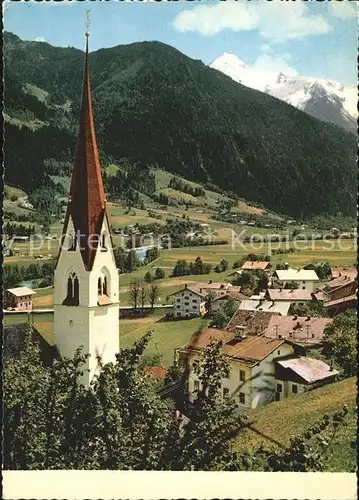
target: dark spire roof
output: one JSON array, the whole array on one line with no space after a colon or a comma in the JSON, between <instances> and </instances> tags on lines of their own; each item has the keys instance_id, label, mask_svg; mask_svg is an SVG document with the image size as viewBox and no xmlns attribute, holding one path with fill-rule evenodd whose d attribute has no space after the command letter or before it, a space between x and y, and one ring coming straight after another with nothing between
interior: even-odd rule
<instances>
[{"instance_id":1,"label":"dark spire roof","mask_svg":"<svg viewBox=\"0 0 359 500\"><path fill-rule=\"evenodd\" d=\"M96 140L92 108L89 68L88 35L86 33L86 49L82 101L79 130L76 148L74 166L72 176L67 213L64 229L66 231L70 215L75 227L76 234L80 236L81 254L86 269L91 271L98 244L95 235L99 235L106 212L106 204Z\"/></svg>"}]
</instances>

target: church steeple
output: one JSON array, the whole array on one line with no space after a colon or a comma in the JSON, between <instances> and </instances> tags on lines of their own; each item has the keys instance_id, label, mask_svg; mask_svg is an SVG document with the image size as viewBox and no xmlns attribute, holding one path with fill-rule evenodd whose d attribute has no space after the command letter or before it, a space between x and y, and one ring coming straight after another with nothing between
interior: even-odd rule
<instances>
[{"instance_id":1,"label":"church steeple","mask_svg":"<svg viewBox=\"0 0 359 500\"><path fill-rule=\"evenodd\" d=\"M89 384L95 374L99 373L102 364L114 362L119 348L118 328L119 324L119 277L111 240L111 228L108 216L96 141L92 108L89 70L88 29L87 25L85 64L79 129L66 218L64 224L63 239L55 269L54 288L54 329L56 344L62 357L72 357L79 346L83 346L84 352L90 355L87 359L82 379L84 383Z\"/></svg>"},{"instance_id":2,"label":"church steeple","mask_svg":"<svg viewBox=\"0 0 359 500\"><path fill-rule=\"evenodd\" d=\"M81 255L86 269L91 270L93 265L101 229L106 213L106 204L94 126L90 81L88 41L89 34L87 30L86 35L86 48L80 121L71 184L67 214L64 229L66 231L68 220L71 215L78 243L80 244Z\"/></svg>"}]
</instances>

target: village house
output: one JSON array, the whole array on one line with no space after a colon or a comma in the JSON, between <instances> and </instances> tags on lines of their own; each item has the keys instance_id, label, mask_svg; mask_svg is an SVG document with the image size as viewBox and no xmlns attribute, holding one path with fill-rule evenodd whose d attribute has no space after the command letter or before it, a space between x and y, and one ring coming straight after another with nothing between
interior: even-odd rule
<instances>
[{"instance_id":1,"label":"village house","mask_svg":"<svg viewBox=\"0 0 359 500\"><path fill-rule=\"evenodd\" d=\"M217 297L226 295L229 291L238 293L242 290L240 286L235 286L230 283L226 282L214 282L211 280L207 282L200 282L193 285L192 288L196 290L200 293L206 295L212 293Z\"/></svg>"},{"instance_id":2,"label":"village house","mask_svg":"<svg viewBox=\"0 0 359 500\"><path fill-rule=\"evenodd\" d=\"M330 316L334 316L348 309L357 310L357 281L353 279L346 282L340 286L327 291L328 300L324 302L324 306Z\"/></svg>"},{"instance_id":3,"label":"village house","mask_svg":"<svg viewBox=\"0 0 359 500\"><path fill-rule=\"evenodd\" d=\"M239 310L252 311L265 311L273 313L277 313L283 315L287 315L289 311L291 304L290 302L282 301L267 300L263 297L259 298L260 297L255 296L255 298L252 297L248 299L242 301L239 306Z\"/></svg>"},{"instance_id":4,"label":"village house","mask_svg":"<svg viewBox=\"0 0 359 500\"><path fill-rule=\"evenodd\" d=\"M276 301L281 302L279 301L289 302L290 304L295 303L299 303L308 302L312 300L312 296L311 292L306 289L289 289L282 288L278 289L268 289L266 292L265 297L267 300Z\"/></svg>"},{"instance_id":5,"label":"village house","mask_svg":"<svg viewBox=\"0 0 359 500\"><path fill-rule=\"evenodd\" d=\"M343 275L331 280L325 284L324 291L329 292L335 289L347 284L347 283L351 283L356 279L356 275L355 277L351 277L347 275Z\"/></svg>"},{"instance_id":6,"label":"village house","mask_svg":"<svg viewBox=\"0 0 359 500\"><path fill-rule=\"evenodd\" d=\"M6 309L17 311L32 311L33 304L32 301L32 297L37 293L29 287L18 287L16 288L12 288L5 290L4 295L4 304Z\"/></svg>"},{"instance_id":7,"label":"village house","mask_svg":"<svg viewBox=\"0 0 359 500\"><path fill-rule=\"evenodd\" d=\"M270 271L271 265L269 261L245 261L240 268L243 271L249 271L262 270L269 273Z\"/></svg>"},{"instance_id":8,"label":"village house","mask_svg":"<svg viewBox=\"0 0 359 500\"><path fill-rule=\"evenodd\" d=\"M173 310L173 315L178 318L181 317L186 318L199 316L203 316L207 312L206 305L206 297L205 293L201 293L198 289L194 287L190 287L186 284L184 288L172 294L174 303Z\"/></svg>"},{"instance_id":9,"label":"village house","mask_svg":"<svg viewBox=\"0 0 359 500\"><path fill-rule=\"evenodd\" d=\"M280 315L278 313L274 313L262 311L247 311L238 309L232 317L227 325L225 329L226 330L234 332L237 327L241 327L242 331L248 334L259 335L263 334L269 325L272 317L277 317Z\"/></svg>"},{"instance_id":10,"label":"village house","mask_svg":"<svg viewBox=\"0 0 359 500\"><path fill-rule=\"evenodd\" d=\"M275 360L275 386L276 384L275 398L277 401L294 396L332 382L334 382L339 372L333 369L326 363L320 360L307 357L296 357L298 358L278 359Z\"/></svg>"},{"instance_id":11,"label":"village house","mask_svg":"<svg viewBox=\"0 0 359 500\"><path fill-rule=\"evenodd\" d=\"M222 379L221 390L223 396L228 395L236 401L238 412L244 412L280 399L292 396L334 381L338 372L322 361L298 355L297 348L293 343L286 340L269 338L262 335L257 336L247 335L241 327L235 327L233 331L210 328L199 334L194 334L188 343L175 351L175 356L184 368L187 375L187 389L190 402L196 399L198 392L201 388L201 384L193 368L193 361L214 341L222 341L221 349L229 366L229 374L227 378Z\"/></svg>"},{"instance_id":12,"label":"village house","mask_svg":"<svg viewBox=\"0 0 359 500\"><path fill-rule=\"evenodd\" d=\"M239 305L243 299L244 300L248 298L247 297L239 292L229 290L225 295L219 295L211 300L211 312L216 312L221 309L228 300L234 300L239 307Z\"/></svg>"},{"instance_id":13,"label":"village house","mask_svg":"<svg viewBox=\"0 0 359 500\"><path fill-rule=\"evenodd\" d=\"M230 368L230 372L228 378L223 379L221 390L223 395L227 394L234 398L238 406L238 411L245 411L270 402L275 399L275 380L274 373L275 369L274 360L287 357L295 353L294 346L284 340L267 338L263 336L248 336L239 328L234 332L210 328L200 334L196 334L182 347L175 351L180 364L187 370L187 384L189 399L193 401L196 397L197 392L200 388L200 384L193 370L193 362L204 349L209 346L212 341L219 341L223 343L222 349Z\"/></svg>"},{"instance_id":14,"label":"village house","mask_svg":"<svg viewBox=\"0 0 359 500\"><path fill-rule=\"evenodd\" d=\"M307 290L311 293L315 292L319 279L315 271L314 270L298 269L286 269L284 270L276 270L275 275L278 279L283 285L284 288L286 284L293 282L297 283L299 289Z\"/></svg>"},{"instance_id":15,"label":"village house","mask_svg":"<svg viewBox=\"0 0 359 500\"><path fill-rule=\"evenodd\" d=\"M264 335L270 338L287 339L294 343L305 346L307 345L311 346L320 344L322 341L325 327L333 321L331 318L321 317L296 316L281 316L277 315L271 317L265 330Z\"/></svg>"},{"instance_id":16,"label":"village house","mask_svg":"<svg viewBox=\"0 0 359 500\"><path fill-rule=\"evenodd\" d=\"M331 268L331 273L332 279L335 279L341 277L348 277L351 279L355 279L357 276L357 269L353 266L351 267L335 267Z\"/></svg>"}]
</instances>

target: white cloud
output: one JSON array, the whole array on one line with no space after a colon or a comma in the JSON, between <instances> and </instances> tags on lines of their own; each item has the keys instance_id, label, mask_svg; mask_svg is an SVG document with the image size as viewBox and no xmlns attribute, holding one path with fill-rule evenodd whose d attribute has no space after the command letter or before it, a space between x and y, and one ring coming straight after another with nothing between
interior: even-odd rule
<instances>
[{"instance_id":1,"label":"white cloud","mask_svg":"<svg viewBox=\"0 0 359 500\"><path fill-rule=\"evenodd\" d=\"M351 3L350 4L348 0L344 2L328 2L327 8L330 14L335 17L343 20L353 18L357 16L358 11L358 7ZM358 2L353 2L356 3Z\"/></svg>"},{"instance_id":2,"label":"white cloud","mask_svg":"<svg viewBox=\"0 0 359 500\"><path fill-rule=\"evenodd\" d=\"M33 40L35 41L40 42L47 42L47 40L43 37L37 37Z\"/></svg>"},{"instance_id":3,"label":"white cloud","mask_svg":"<svg viewBox=\"0 0 359 500\"><path fill-rule=\"evenodd\" d=\"M228 3L218 3L214 5L202 5L180 12L176 17L174 21L174 25L177 30L182 32L191 31L196 31L203 35L214 35L225 29L230 29L234 31L250 30L255 28L258 22L258 17L255 11L251 10L248 5L230 2Z\"/></svg>"},{"instance_id":4,"label":"white cloud","mask_svg":"<svg viewBox=\"0 0 359 500\"><path fill-rule=\"evenodd\" d=\"M278 55L280 54L274 54L262 53L256 60L253 65L255 68L266 71L278 73L281 72L289 76L295 76L299 74L296 69L288 64L288 60L291 58L289 54Z\"/></svg>"},{"instance_id":5,"label":"white cloud","mask_svg":"<svg viewBox=\"0 0 359 500\"><path fill-rule=\"evenodd\" d=\"M272 43L281 43L291 39L298 39L313 35L323 34L329 32L331 28L323 16L313 14L305 3L264 2L258 3L225 2L212 5L201 5L180 12L174 20L174 27L180 32L195 31L207 36L215 35L223 30L228 29L235 31L258 30L261 36Z\"/></svg>"},{"instance_id":6,"label":"white cloud","mask_svg":"<svg viewBox=\"0 0 359 500\"><path fill-rule=\"evenodd\" d=\"M272 53L274 50L270 44L266 43L264 44L262 44L259 48L261 52L268 53Z\"/></svg>"}]
</instances>

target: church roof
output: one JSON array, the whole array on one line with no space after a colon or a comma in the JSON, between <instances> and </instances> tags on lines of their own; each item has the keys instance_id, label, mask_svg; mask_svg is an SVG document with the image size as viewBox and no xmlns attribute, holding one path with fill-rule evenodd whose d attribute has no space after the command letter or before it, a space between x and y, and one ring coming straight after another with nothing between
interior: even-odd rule
<instances>
[{"instance_id":1,"label":"church roof","mask_svg":"<svg viewBox=\"0 0 359 500\"><path fill-rule=\"evenodd\" d=\"M107 217L106 204L94 126L90 82L89 65L88 36L86 42L86 49L82 101L80 117L79 132L77 140L74 165L69 196L69 200L64 228L64 232L66 232L70 215L73 221L75 231L79 238L81 254L86 269L91 271L98 245L98 241L104 218Z\"/></svg>"}]
</instances>

